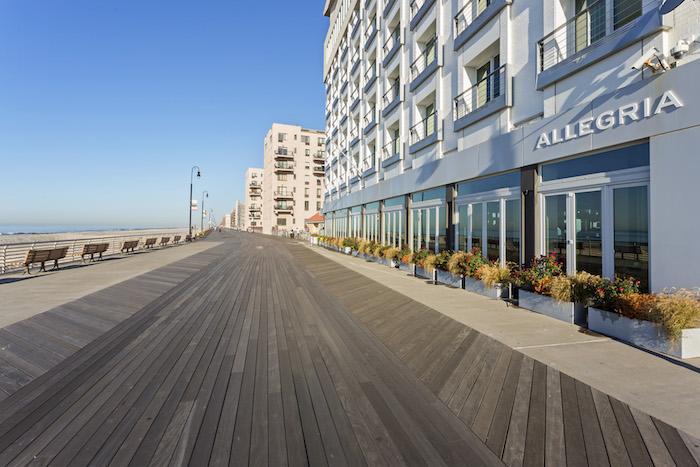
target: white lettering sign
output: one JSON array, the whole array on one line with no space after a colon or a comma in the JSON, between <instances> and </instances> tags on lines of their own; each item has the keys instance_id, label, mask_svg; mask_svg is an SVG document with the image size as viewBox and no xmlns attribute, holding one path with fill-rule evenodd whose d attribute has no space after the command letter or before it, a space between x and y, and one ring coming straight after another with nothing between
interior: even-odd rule
<instances>
[{"instance_id":1,"label":"white lettering sign","mask_svg":"<svg viewBox=\"0 0 700 467\"><path fill-rule=\"evenodd\" d=\"M665 110L671 111L683 107L683 103L678 99L672 91L667 90L654 104L651 98L646 98L641 102L624 105L615 110L606 110L593 117L588 117L567 125L563 128L557 129L542 133L539 137L535 149L540 149L568 141L597 132L601 132L617 126L622 126L658 115Z\"/></svg>"}]
</instances>

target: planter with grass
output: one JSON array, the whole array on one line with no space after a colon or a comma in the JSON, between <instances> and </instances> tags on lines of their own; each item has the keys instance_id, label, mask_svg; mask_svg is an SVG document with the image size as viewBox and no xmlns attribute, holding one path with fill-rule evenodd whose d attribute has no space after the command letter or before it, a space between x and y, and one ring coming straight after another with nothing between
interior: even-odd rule
<instances>
[{"instance_id":1,"label":"planter with grass","mask_svg":"<svg viewBox=\"0 0 700 467\"><path fill-rule=\"evenodd\" d=\"M438 269L437 273L438 277L438 282L452 287L458 288L462 288L462 281L460 276L453 274L446 270Z\"/></svg>"},{"instance_id":2,"label":"planter with grass","mask_svg":"<svg viewBox=\"0 0 700 467\"><path fill-rule=\"evenodd\" d=\"M520 289L519 292L518 306L571 324L575 324L585 326L586 322L586 306L578 303L567 301L561 301L548 296Z\"/></svg>"}]
</instances>

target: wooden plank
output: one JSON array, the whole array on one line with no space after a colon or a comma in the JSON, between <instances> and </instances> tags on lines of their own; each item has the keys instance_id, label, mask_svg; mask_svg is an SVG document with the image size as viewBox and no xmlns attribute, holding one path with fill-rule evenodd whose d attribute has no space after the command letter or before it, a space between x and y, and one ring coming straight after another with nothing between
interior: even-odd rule
<instances>
[{"instance_id":1,"label":"wooden plank","mask_svg":"<svg viewBox=\"0 0 700 467\"><path fill-rule=\"evenodd\" d=\"M651 417L658 431L665 443L675 463L680 467L696 467L696 463L687 446L680 436L677 430L664 422L658 419Z\"/></svg>"},{"instance_id":2,"label":"wooden plank","mask_svg":"<svg viewBox=\"0 0 700 467\"><path fill-rule=\"evenodd\" d=\"M589 465L586 454L586 448L580 414L579 404L576 389L576 381L572 378L565 374L560 373L560 382L562 398L562 411L563 415L565 440L566 458L567 466L585 466Z\"/></svg>"},{"instance_id":3,"label":"wooden plank","mask_svg":"<svg viewBox=\"0 0 700 467\"><path fill-rule=\"evenodd\" d=\"M545 466L546 410L547 369L545 365L537 361L534 363L528 416L526 442L523 461L523 465L532 466Z\"/></svg>"},{"instance_id":4,"label":"wooden plank","mask_svg":"<svg viewBox=\"0 0 700 467\"><path fill-rule=\"evenodd\" d=\"M646 447L628 407L624 404L616 399L610 397L609 399L614 413L629 456L633 466L651 466L653 464Z\"/></svg>"},{"instance_id":5,"label":"wooden plank","mask_svg":"<svg viewBox=\"0 0 700 467\"><path fill-rule=\"evenodd\" d=\"M676 465L650 416L630 407L630 411L633 417L645 445L653 463L656 467L671 467Z\"/></svg>"},{"instance_id":6,"label":"wooden plank","mask_svg":"<svg viewBox=\"0 0 700 467\"><path fill-rule=\"evenodd\" d=\"M628 455L614 414L608 396L593 388L591 388L593 398L598 419L600 423L601 432L604 440L610 464L614 466L631 466L631 462Z\"/></svg>"},{"instance_id":7,"label":"wooden plank","mask_svg":"<svg viewBox=\"0 0 700 467\"><path fill-rule=\"evenodd\" d=\"M607 454L606 448L591 391L590 387L579 381L576 381L576 390L580 414L581 424L583 431L586 448L586 453L589 464L600 466L610 465Z\"/></svg>"},{"instance_id":8,"label":"wooden plank","mask_svg":"<svg viewBox=\"0 0 700 467\"><path fill-rule=\"evenodd\" d=\"M524 357L521 367L509 428L502 460L507 466L517 466L522 465L524 454L527 431L527 424L529 409L529 405L534 367L534 361L528 357Z\"/></svg>"},{"instance_id":9,"label":"wooden plank","mask_svg":"<svg viewBox=\"0 0 700 467\"><path fill-rule=\"evenodd\" d=\"M487 446L500 458L502 458L509 426L519 378L521 365L523 360L523 355L518 352L513 352L506 377L498 401L487 437Z\"/></svg>"},{"instance_id":10,"label":"wooden plank","mask_svg":"<svg viewBox=\"0 0 700 467\"><path fill-rule=\"evenodd\" d=\"M486 441L500 394L503 390L503 386L513 353L510 349L504 348L496 364L490 380L477 411L474 416L471 425L472 430L481 440Z\"/></svg>"},{"instance_id":11,"label":"wooden plank","mask_svg":"<svg viewBox=\"0 0 700 467\"><path fill-rule=\"evenodd\" d=\"M546 415L545 426L546 430L545 451L545 464L549 466L565 465L566 461L564 428L562 399L560 382L561 380L560 372L548 366L547 373L547 392Z\"/></svg>"}]
</instances>

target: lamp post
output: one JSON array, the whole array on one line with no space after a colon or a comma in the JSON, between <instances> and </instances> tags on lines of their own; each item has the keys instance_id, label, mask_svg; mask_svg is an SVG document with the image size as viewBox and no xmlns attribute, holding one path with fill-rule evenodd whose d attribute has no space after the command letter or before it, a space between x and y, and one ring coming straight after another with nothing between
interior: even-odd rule
<instances>
[{"instance_id":1,"label":"lamp post","mask_svg":"<svg viewBox=\"0 0 700 467\"><path fill-rule=\"evenodd\" d=\"M205 197L207 198L209 197L209 193L205 190L202 194L202 199L201 214L200 227L200 231L203 231L204 208L205 201Z\"/></svg>"},{"instance_id":2,"label":"lamp post","mask_svg":"<svg viewBox=\"0 0 700 467\"><path fill-rule=\"evenodd\" d=\"M201 169L197 166L193 166L191 170L190 192L189 199L189 208L188 206L189 212L188 231L191 240L192 236L192 203L193 185L193 181L195 174L195 169L197 178L201 177Z\"/></svg>"}]
</instances>

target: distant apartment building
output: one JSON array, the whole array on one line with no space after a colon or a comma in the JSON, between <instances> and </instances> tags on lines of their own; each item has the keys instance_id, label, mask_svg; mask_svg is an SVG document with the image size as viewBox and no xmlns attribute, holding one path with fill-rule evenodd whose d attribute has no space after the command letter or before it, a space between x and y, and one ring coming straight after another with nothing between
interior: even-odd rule
<instances>
[{"instance_id":1,"label":"distant apartment building","mask_svg":"<svg viewBox=\"0 0 700 467\"><path fill-rule=\"evenodd\" d=\"M232 215L230 214L225 214L224 217L222 221L222 225L224 228L231 229L232 227Z\"/></svg>"},{"instance_id":2,"label":"distant apartment building","mask_svg":"<svg viewBox=\"0 0 700 467\"><path fill-rule=\"evenodd\" d=\"M570 275L582 270L607 277L634 276L650 289L700 286L700 248L691 247L700 227L691 199L700 200L698 145L700 141L700 94L697 81L700 74L700 10L696 1L673 2L658 0L326 0L323 13L330 18L324 49L327 148L325 213L327 234L373 239L388 245L436 251L478 248L482 255L495 262L529 264L534 257L554 253Z\"/></svg>"},{"instance_id":3,"label":"distant apartment building","mask_svg":"<svg viewBox=\"0 0 700 467\"><path fill-rule=\"evenodd\" d=\"M324 186L325 135L322 131L303 128L299 126L274 123L267 134L264 143L264 162L262 206L262 216L263 232L269 234L305 230L305 220L322 209Z\"/></svg>"},{"instance_id":4,"label":"distant apartment building","mask_svg":"<svg viewBox=\"0 0 700 467\"><path fill-rule=\"evenodd\" d=\"M262 208L263 202L263 187L264 171L260 168L247 168L245 175L245 213L243 221L244 230L255 232L262 232L263 228Z\"/></svg>"},{"instance_id":5,"label":"distant apartment building","mask_svg":"<svg viewBox=\"0 0 700 467\"><path fill-rule=\"evenodd\" d=\"M236 213L236 219L235 228L241 230L245 230L245 221L247 212L245 203L243 203L237 200L234 209Z\"/></svg>"}]
</instances>

